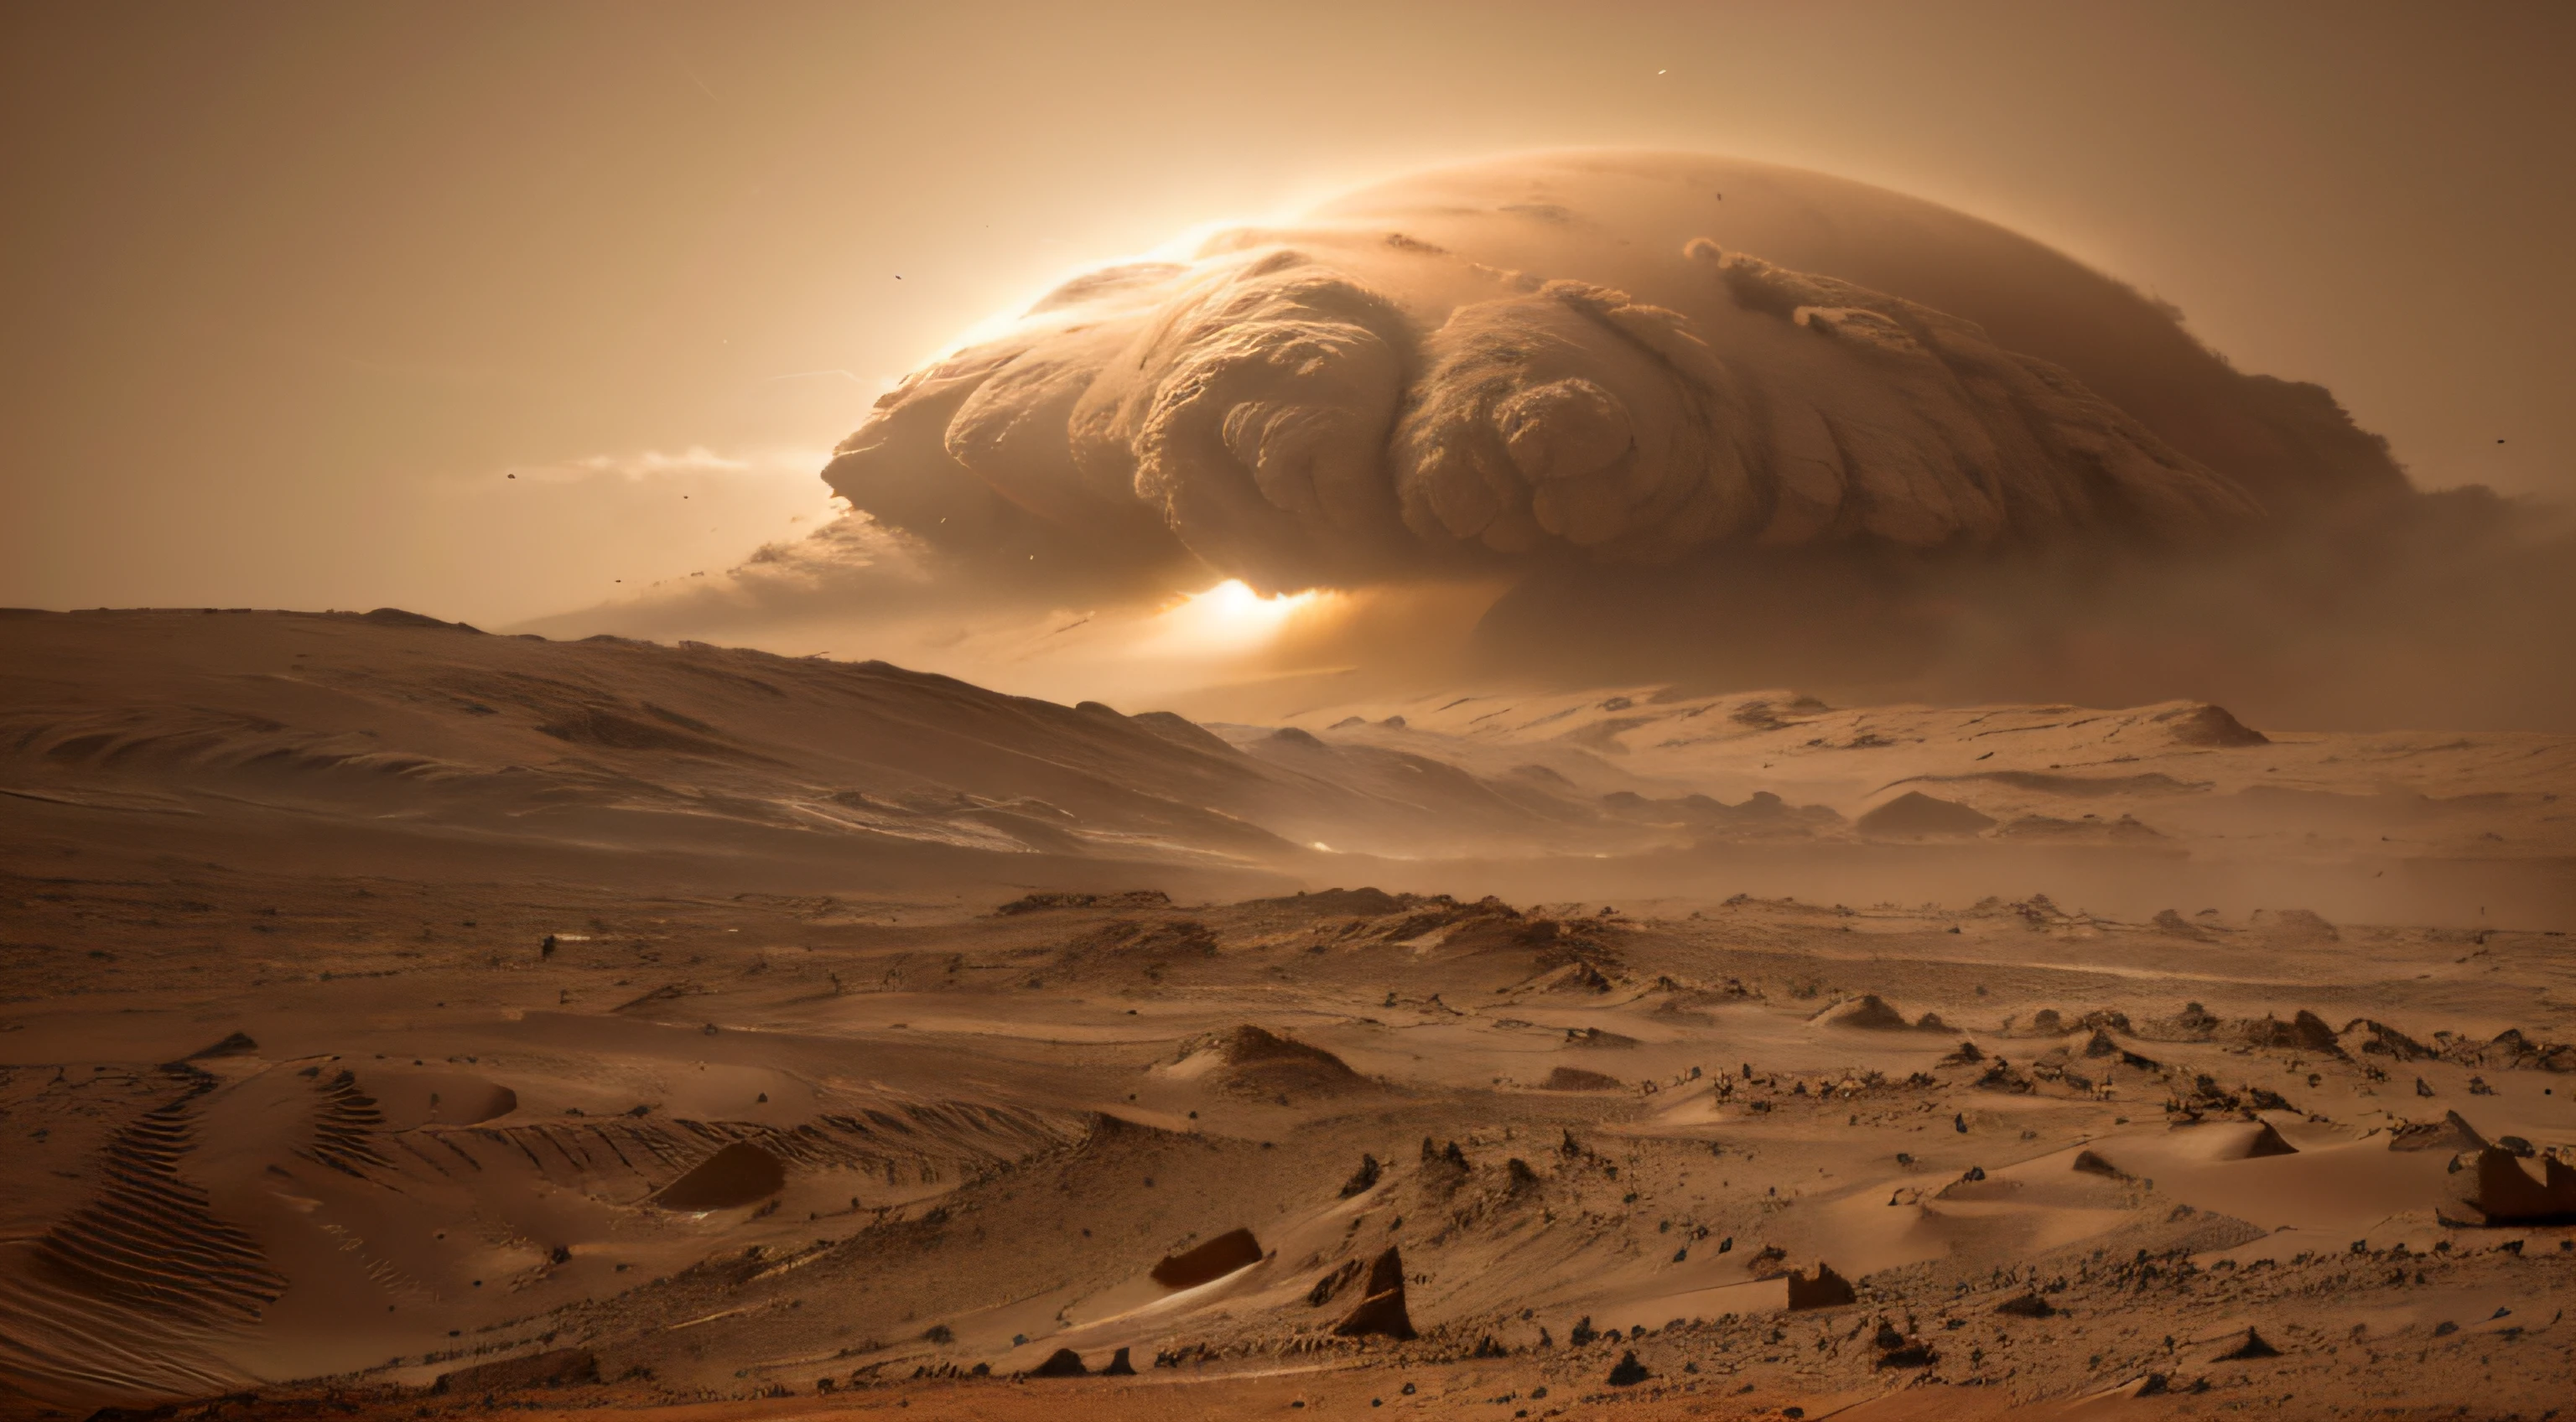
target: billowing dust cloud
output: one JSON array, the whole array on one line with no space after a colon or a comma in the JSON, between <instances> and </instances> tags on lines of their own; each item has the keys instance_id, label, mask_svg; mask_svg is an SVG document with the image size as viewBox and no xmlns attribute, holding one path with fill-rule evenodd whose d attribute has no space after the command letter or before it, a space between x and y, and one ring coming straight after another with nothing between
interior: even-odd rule
<instances>
[{"instance_id":1,"label":"billowing dust cloud","mask_svg":"<svg viewBox=\"0 0 2576 1422\"><path fill-rule=\"evenodd\" d=\"M1218 234L1191 261L1119 267L1069 282L1004 333L910 377L844 446L826 477L859 507L957 552L1183 549L1258 586L1295 588L1505 561L1531 565L1570 555L1617 564L1670 564L1741 548L1873 543L1910 551L1986 551L2095 533L2198 545L2263 519L2261 448L2234 426L2266 421L2275 386L2234 376L2186 342L2165 379L2195 381L2235 408L2191 450L2175 445L2091 384L2136 385L2138 373L2093 358L2098 333L2065 329L2112 314L2149 331L2172 323L2130 293L2010 234L1932 207L1813 175L1698 159L1642 157L1508 163L1396 185L1341 202L1309 224ZM1915 298L1831 274L1860 221L1883 228L1873 241L1931 249L1967 279ZM2055 287L2074 299L2052 320L2013 309ZM2328 474L2346 484L2394 477L2366 461Z\"/></svg>"},{"instance_id":2,"label":"billowing dust cloud","mask_svg":"<svg viewBox=\"0 0 2576 1422\"><path fill-rule=\"evenodd\" d=\"M1941 207L1819 174L1687 154L1576 153L1516 157L1413 176L1341 198L1290 224L1218 232L1181 259L1116 265L1069 281L995 334L907 377L840 447L824 475L871 537L903 550L917 587L1072 607L1238 580L1261 593L1337 589L1364 604L1381 589L1439 584L1486 588L1492 605L1470 633L1348 618L1349 645L1300 653L1329 662L1416 661L1437 638L1485 675L1581 682L1793 683L1850 694L2134 701L2185 695L2236 699L2257 715L2341 726L2409 720L2430 679L2444 686L2424 714L2500 724L2564 723L2572 593L2563 543L2491 498L2417 495L2388 453L2320 388L2238 372L2191 337L2170 309L2039 244Z\"/></svg>"}]
</instances>

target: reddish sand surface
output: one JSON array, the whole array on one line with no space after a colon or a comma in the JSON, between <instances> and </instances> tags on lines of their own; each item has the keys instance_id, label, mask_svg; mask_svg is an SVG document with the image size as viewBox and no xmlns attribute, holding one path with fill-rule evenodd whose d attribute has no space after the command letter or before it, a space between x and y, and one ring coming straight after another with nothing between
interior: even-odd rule
<instances>
[{"instance_id":1,"label":"reddish sand surface","mask_svg":"<svg viewBox=\"0 0 2576 1422\"><path fill-rule=\"evenodd\" d=\"M698 648L504 639L396 616L136 613L0 621L0 1415L415 1416L491 1410L668 1417L1753 1416L2547 1415L2576 1373L2576 956L2567 948L2570 742L2550 736L2300 736L2195 707L1838 710L1764 698L1512 697L1497 729L1471 707L1357 707L1258 728L1044 705L908 673ZM1068 1351L1088 1376L1032 1377Z\"/></svg>"}]
</instances>

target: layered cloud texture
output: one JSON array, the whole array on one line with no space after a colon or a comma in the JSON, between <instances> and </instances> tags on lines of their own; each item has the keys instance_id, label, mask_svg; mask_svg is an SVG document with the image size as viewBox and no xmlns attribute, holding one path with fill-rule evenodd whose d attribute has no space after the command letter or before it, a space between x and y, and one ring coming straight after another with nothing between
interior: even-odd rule
<instances>
[{"instance_id":1,"label":"layered cloud texture","mask_svg":"<svg viewBox=\"0 0 2576 1422\"><path fill-rule=\"evenodd\" d=\"M2196 696L2276 726L2566 728L2576 719L2576 546L2562 518L2473 489L2422 494L2321 387L2242 373L2197 342L2170 308L2007 229L1908 197L1807 172L1687 154L1529 154L1397 178L1276 225L1219 231L1172 256L1089 271L901 383L835 452L824 477L856 510L819 533L615 614L619 629L886 657L1032 693L1184 705L1188 688L1221 688L1232 717L1471 682L1799 689L1842 700L2048 700L2109 707ZM1178 638L1171 618L1220 620L1225 638Z\"/></svg>"},{"instance_id":2,"label":"layered cloud texture","mask_svg":"<svg viewBox=\"0 0 2576 1422\"><path fill-rule=\"evenodd\" d=\"M2184 333L2169 311L2043 247L1947 209L1821 175L1692 155L1587 153L1525 157L1418 175L1341 199L1288 226L1218 232L1186 260L1118 265L1066 282L999 334L911 375L838 450L825 478L875 519L967 559L1043 566L1067 577L1186 555L1265 590L1337 585L1564 562L1656 567L1809 547L1974 558L2090 540L2159 547L2215 545L2338 496L2404 487L2385 453L2317 389L2237 374Z\"/></svg>"}]
</instances>

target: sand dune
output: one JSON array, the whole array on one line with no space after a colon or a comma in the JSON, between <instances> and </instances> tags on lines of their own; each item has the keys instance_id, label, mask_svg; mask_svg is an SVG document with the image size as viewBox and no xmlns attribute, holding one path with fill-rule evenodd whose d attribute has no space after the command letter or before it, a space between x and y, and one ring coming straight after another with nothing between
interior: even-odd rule
<instances>
[{"instance_id":1,"label":"sand dune","mask_svg":"<svg viewBox=\"0 0 2576 1422\"><path fill-rule=\"evenodd\" d=\"M995 695L942 677L717 648L489 637L415 617L171 612L8 616L0 789L18 817L80 835L111 817L135 843L271 866L429 857L469 875L500 872L532 846L585 861L584 874L791 891L932 884L1077 892L1105 881L1222 893L1367 881L1423 893L1712 901L1706 887L1830 900L2021 895L2036 877L2107 911L2141 917L2180 901L2250 911L2288 890L2329 915L2477 925L2542 921L2576 906L2576 842L2549 786L2576 781L2576 741L2549 735L2375 736L2249 732L2217 708L2182 703L2114 712L2055 707L1835 709L1782 694L1684 697L1653 686L1608 694L1474 694L1398 706L1313 709L1278 727L1214 725Z\"/></svg>"},{"instance_id":2,"label":"sand dune","mask_svg":"<svg viewBox=\"0 0 2576 1422\"><path fill-rule=\"evenodd\" d=\"M40 1333L39 1397L136 1398L230 1387L242 1379L360 1369L342 1388L416 1387L547 1339L577 1338L609 1379L642 1365L665 1387L748 1367L761 1384L881 1386L921 1368L1030 1372L1067 1347L1096 1372L1116 1350L1222 1374L1285 1346L1436 1375L1490 1343L1498 1365L1549 1378L1607 1368L1609 1329L1658 1377L1743 1377L1774 1398L1867 1384L1876 1362L1845 1349L1762 1362L1764 1337L1793 1316L1785 1278L1852 1280L1851 1314L1972 1317L2028 1295L2147 1346L2269 1248L2285 1308L2362 1243L2375 1259L2400 1246L2456 1288L2516 1290L2517 1310L2550 1303L2559 1225L2512 1223L2502 1254L2458 1223L2472 1194L2508 1217L2488 1156L2388 1149L2389 1126L2425 1115L2370 1054L2286 1036L2289 1003L2385 996L2350 1034L2440 1040L2406 974L2354 986L2352 946L2393 965L2422 960L2442 936L2378 930L2281 950L2254 982L2199 976L2200 1018L2165 1001L2172 985L2069 965L2032 967L2021 914L1829 913L1747 902L1711 918L1624 922L1603 964L1609 991L1572 1001L1525 987L1557 937L1494 938L1449 956L1393 938L1439 906L1379 893L1220 905L1105 904L850 927L798 968L764 967L785 924L832 936L833 907L652 906L695 950L706 989L603 1020L555 1009L651 950L589 935L499 974L473 949L406 961L397 978L334 978L333 991L399 1023L375 1045L441 1040L461 1060L438 1072L366 1050L271 1060L269 1045L135 1081L128 1123L99 1136L103 1167L197 1192L148 1208L161 1231L193 1229L197 1292L147 1300L116 1274L12 1273L9 1299L26 1312L48 1287L117 1322L83 1350ZM1120 920L1197 923L1217 947L1166 975L1045 995L983 970ZM2562 1074L2469 1067L2428 1054L2409 1065L2482 1132L2556 1148L2571 1137ZM513 1091L516 1109L471 1125L385 1112L371 1080L423 1097L467 1080ZM12 1008L12 1061L87 1037L100 1010L74 998ZM137 1196L111 1172L108 1206L82 1206L66 1181L45 1249L113 1248L97 1222ZM911 1102L814 1073L838 1059L885 1081L923 1067L973 1097ZM1569 1032L1620 1037L1620 1073L1559 1090ZM1389 1244L1403 1249L1405 1353L1352 1340L1403 1335L1367 1273ZM1248 1089L1226 1073L1282 1062L1374 1092ZM2104 1308L2134 1275L2096 1270L2145 1252L2172 1301ZM69 1065L12 1107L24 1119L73 1120ZM864 968L932 954L962 958L957 975L915 985ZM146 1015L139 1027L203 1044L202 1009ZM1278 972L1346 946L1287 999ZM558 923L584 914L515 901L485 911ZM2295 1101L2217 1120L2210 1097ZM2490 980L2479 1021L2529 1003ZM1933 1367L1964 1380L1983 1367L1953 1345ZM2093 927L2114 940L2160 941L2153 925ZM161 1371L114 1370L116 1350L154 1355ZM353 1338L351 1307L371 1298L380 1322ZM1820 975L1849 991L1844 1006L1819 1011ZM1708 1021L1665 1026L1677 993Z\"/></svg>"},{"instance_id":3,"label":"sand dune","mask_svg":"<svg viewBox=\"0 0 2576 1422\"><path fill-rule=\"evenodd\" d=\"M2549 1406L2564 1387L2576 1091L2559 738L2248 736L2202 707L1829 708L1791 696L1507 695L1216 727L1018 700L912 673L683 647L525 641L387 617L150 613L4 619L6 989L0 1000L0 1399L31 1416L251 1392L387 1418L502 1401L754 1414L781 1390L805 1407L928 1416L1223 1415L1309 1407L1581 1415L1617 1397L1639 1417L2077 1406ZM2157 831L2149 850L2116 835L2037 853L2015 823L2126 817ZM1868 818L1914 794L1974 812L1986 827L1882 835ZM1791 893L1798 875L1879 892Z\"/></svg>"}]
</instances>

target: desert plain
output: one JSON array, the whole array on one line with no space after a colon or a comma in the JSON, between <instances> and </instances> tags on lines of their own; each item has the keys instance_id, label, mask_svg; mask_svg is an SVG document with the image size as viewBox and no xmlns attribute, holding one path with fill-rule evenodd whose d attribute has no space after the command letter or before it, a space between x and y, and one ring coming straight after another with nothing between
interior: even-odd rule
<instances>
[{"instance_id":1,"label":"desert plain","mask_svg":"<svg viewBox=\"0 0 2576 1422\"><path fill-rule=\"evenodd\" d=\"M1316 707L1257 726L1006 696L901 669L682 644L497 636L413 615L188 610L0 617L0 1182L0 1410L31 1417L844 1416L2033 1417L2553 1415L2576 1375L2576 878L2576 737L2535 733L2302 733L2203 704L1836 707L1793 691L1705 696L1657 686Z\"/></svg>"}]
</instances>

